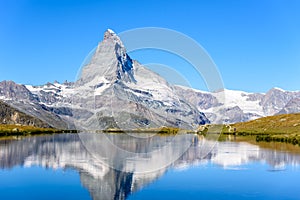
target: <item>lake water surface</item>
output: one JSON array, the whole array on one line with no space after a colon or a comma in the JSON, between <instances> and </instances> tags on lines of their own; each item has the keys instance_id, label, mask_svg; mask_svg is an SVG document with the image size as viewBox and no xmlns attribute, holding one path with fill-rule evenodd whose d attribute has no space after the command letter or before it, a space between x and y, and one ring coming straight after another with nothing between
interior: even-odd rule
<instances>
[{"instance_id":1,"label":"lake water surface","mask_svg":"<svg viewBox=\"0 0 300 200\"><path fill-rule=\"evenodd\" d=\"M60 134L54 135L27 137L17 140L0 140L0 199L92 199L96 200L105 199L237 199L300 199L300 153L261 148L257 145L244 142L217 142L207 141L195 135L169 136L158 136L136 137L131 135L111 134Z\"/></svg>"}]
</instances>

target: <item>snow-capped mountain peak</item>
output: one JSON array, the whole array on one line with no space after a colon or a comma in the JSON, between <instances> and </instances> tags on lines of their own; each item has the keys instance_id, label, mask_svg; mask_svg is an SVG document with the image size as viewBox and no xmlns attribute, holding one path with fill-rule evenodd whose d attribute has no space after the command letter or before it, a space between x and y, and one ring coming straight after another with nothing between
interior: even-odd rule
<instances>
[{"instance_id":1,"label":"snow-capped mountain peak","mask_svg":"<svg viewBox=\"0 0 300 200\"><path fill-rule=\"evenodd\" d=\"M120 39L112 30L108 29L104 34L103 40L99 43L95 52L89 63L83 66L82 72L80 76L80 82L84 84L88 82L94 82L95 84L99 84L99 78L102 77L111 82L115 82L117 80L121 80L127 82L135 82L133 71L133 62L131 58L127 55L125 47Z\"/></svg>"},{"instance_id":2,"label":"snow-capped mountain peak","mask_svg":"<svg viewBox=\"0 0 300 200\"><path fill-rule=\"evenodd\" d=\"M278 87L274 87L270 90L275 90L283 92L287 92L283 89Z\"/></svg>"},{"instance_id":3,"label":"snow-capped mountain peak","mask_svg":"<svg viewBox=\"0 0 300 200\"><path fill-rule=\"evenodd\" d=\"M103 41L108 42L112 42L113 40L113 42L118 44L123 47L124 47L124 46L121 40L113 30L109 29L107 29L104 34Z\"/></svg>"},{"instance_id":4,"label":"snow-capped mountain peak","mask_svg":"<svg viewBox=\"0 0 300 200\"><path fill-rule=\"evenodd\" d=\"M82 103L81 107L85 107L98 115L81 121L90 121L90 124L97 125L104 129L108 126L118 127L126 130L138 128L169 126L175 127L182 126L186 128L192 128L190 124L201 124L209 122L205 116L194 107L186 102L183 98L179 97L176 92L166 80L129 57L123 44L119 37L112 30L107 30L104 34L104 39L99 44L90 62L83 67L78 83L79 88L91 88L89 94L74 96ZM107 121L108 124L104 124L99 125L99 120L102 121ZM92 127L94 129L99 127Z\"/></svg>"}]
</instances>

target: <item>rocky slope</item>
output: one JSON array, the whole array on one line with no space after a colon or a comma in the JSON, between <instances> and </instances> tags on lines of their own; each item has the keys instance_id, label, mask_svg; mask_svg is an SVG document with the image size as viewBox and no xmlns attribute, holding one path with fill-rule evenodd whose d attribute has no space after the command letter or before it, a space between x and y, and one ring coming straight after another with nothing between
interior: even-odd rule
<instances>
[{"instance_id":1,"label":"rocky slope","mask_svg":"<svg viewBox=\"0 0 300 200\"><path fill-rule=\"evenodd\" d=\"M60 117L60 115L55 113L50 107L45 104L41 98L44 99L50 96L57 96L53 93L41 92L45 93L44 97L38 96L29 90L25 85L17 84L12 81L2 81L0 84L0 99L9 105L21 112L39 119L45 122L51 126L56 128L63 129L68 128L68 124Z\"/></svg>"},{"instance_id":2,"label":"rocky slope","mask_svg":"<svg viewBox=\"0 0 300 200\"><path fill-rule=\"evenodd\" d=\"M300 113L300 98L294 98L290 100L282 109L278 114L282 114L295 113Z\"/></svg>"},{"instance_id":3,"label":"rocky slope","mask_svg":"<svg viewBox=\"0 0 300 200\"><path fill-rule=\"evenodd\" d=\"M50 128L51 126L37 118L33 117L22 112L12 107L5 103L0 100L0 124L9 124L20 125L33 126L43 128Z\"/></svg>"}]
</instances>

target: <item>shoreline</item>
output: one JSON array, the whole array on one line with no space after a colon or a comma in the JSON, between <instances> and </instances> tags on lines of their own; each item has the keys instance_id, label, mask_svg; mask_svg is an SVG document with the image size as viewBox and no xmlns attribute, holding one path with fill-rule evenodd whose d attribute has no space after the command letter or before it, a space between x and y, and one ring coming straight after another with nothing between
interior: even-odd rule
<instances>
[{"instance_id":1,"label":"shoreline","mask_svg":"<svg viewBox=\"0 0 300 200\"><path fill-rule=\"evenodd\" d=\"M32 126L18 125L4 124L0 124L0 138L7 137L11 137L17 136L15 137L22 136L30 136L44 134L50 134L69 133L76 133L79 131L75 130L65 130L53 128L41 128Z\"/></svg>"}]
</instances>

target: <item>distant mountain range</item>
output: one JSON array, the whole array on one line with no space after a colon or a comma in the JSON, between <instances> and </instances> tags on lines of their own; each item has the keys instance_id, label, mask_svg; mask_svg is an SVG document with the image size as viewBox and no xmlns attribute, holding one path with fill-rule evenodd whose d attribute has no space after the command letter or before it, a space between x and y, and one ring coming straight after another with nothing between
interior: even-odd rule
<instances>
[{"instance_id":1,"label":"distant mountain range","mask_svg":"<svg viewBox=\"0 0 300 200\"><path fill-rule=\"evenodd\" d=\"M276 114L300 112L300 92L289 92L275 87L266 93L249 93L241 91L225 90L213 93L201 91L181 86L170 85L166 80L129 57L121 40L112 30L106 30L103 41L99 43L95 53L90 60L82 69L80 76L76 82L54 83L49 83L39 86L26 85L18 84L12 81L0 81L0 100L21 112L39 119L52 127L61 128L92 130L111 128L129 129L168 126L191 129L201 124L210 123L234 123Z\"/></svg>"}]
</instances>

